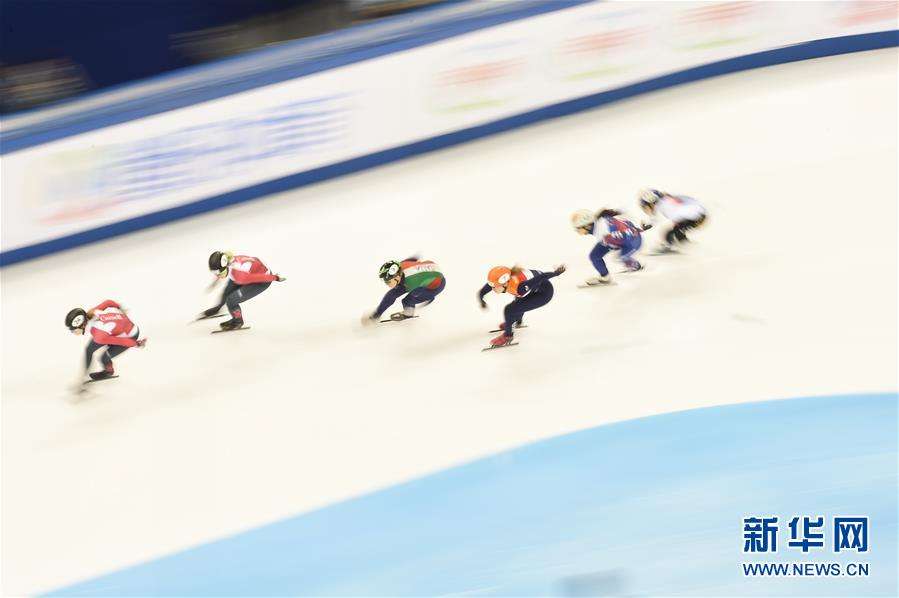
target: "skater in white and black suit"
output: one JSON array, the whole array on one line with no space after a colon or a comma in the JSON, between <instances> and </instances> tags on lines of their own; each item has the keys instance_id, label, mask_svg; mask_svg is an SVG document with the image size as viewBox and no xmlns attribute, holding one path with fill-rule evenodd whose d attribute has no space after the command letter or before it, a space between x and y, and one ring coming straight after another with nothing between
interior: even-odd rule
<instances>
[{"instance_id":1,"label":"skater in white and black suit","mask_svg":"<svg viewBox=\"0 0 899 598\"><path fill-rule=\"evenodd\" d=\"M643 223L643 230L651 227L659 214L672 222L673 226L664 235L664 244L658 249L658 253L668 253L676 251L675 245L688 242L686 231L702 226L707 221L707 210L694 198L683 195L676 195L652 189L647 189L640 192L639 201L640 207L652 220L648 223Z\"/></svg>"}]
</instances>

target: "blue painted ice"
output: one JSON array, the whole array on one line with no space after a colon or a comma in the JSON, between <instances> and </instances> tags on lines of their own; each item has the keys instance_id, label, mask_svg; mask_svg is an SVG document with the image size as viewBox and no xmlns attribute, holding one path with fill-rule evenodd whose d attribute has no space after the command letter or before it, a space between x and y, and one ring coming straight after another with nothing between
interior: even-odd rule
<instances>
[{"instance_id":1,"label":"blue painted ice","mask_svg":"<svg viewBox=\"0 0 899 598\"><path fill-rule=\"evenodd\" d=\"M700 409L612 424L543 441L90 581L58 592L63 595L119 596L154 595L373 595L414 596L454 594L505 595L896 595L897 459L897 398L896 394L805 398ZM787 546L789 518L801 516L870 516L869 552L834 554L832 538L825 534L825 547L806 554ZM743 578L740 562L809 562L869 563L869 578ZM780 516L780 545L776 556L743 554L743 516Z\"/></svg>"}]
</instances>

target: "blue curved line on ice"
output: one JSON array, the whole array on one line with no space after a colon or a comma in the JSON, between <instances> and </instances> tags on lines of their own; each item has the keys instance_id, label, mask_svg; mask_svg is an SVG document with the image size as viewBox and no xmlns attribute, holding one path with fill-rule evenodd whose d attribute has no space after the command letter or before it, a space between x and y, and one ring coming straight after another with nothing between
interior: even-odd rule
<instances>
[{"instance_id":1,"label":"blue curved line on ice","mask_svg":"<svg viewBox=\"0 0 899 598\"><path fill-rule=\"evenodd\" d=\"M806 398L706 408L615 423L542 441L59 590L54 595L126 596L143 595L428 595L465 592L498 595L673 595L897 595L897 393ZM862 555L833 554L830 533L825 548L808 555L787 547L789 518L802 515L825 516L829 530L832 516L870 516L870 552ZM869 562L870 578L743 579L740 562ZM741 552L743 516L780 516L779 552L774 558L748 557Z\"/></svg>"}]
</instances>

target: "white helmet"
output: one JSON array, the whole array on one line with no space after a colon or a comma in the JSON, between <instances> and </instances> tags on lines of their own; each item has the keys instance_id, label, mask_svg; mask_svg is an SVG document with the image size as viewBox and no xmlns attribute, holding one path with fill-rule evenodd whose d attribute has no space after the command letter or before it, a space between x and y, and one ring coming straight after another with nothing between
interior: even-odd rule
<instances>
[{"instance_id":1,"label":"white helmet","mask_svg":"<svg viewBox=\"0 0 899 598\"><path fill-rule=\"evenodd\" d=\"M639 194L639 198L640 202L645 204L654 205L662 195L662 193L654 189L642 189Z\"/></svg>"},{"instance_id":2,"label":"white helmet","mask_svg":"<svg viewBox=\"0 0 899 598\"><path fill-rule=\"evenodd\" d=\"M595 221L595 216L590 210L582 209L573 213L571 217L571 221L573 228L577 229L586 227L592 225Z\"/></svg>"}]
</instances>

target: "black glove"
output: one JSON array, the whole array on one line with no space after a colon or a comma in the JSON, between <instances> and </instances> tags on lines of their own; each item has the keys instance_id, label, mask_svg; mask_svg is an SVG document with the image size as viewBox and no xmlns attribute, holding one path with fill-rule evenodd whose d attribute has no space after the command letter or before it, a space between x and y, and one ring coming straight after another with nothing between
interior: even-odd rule
<instances>
[{"instance_id":1,"label":"black glove","mask_svg":"<svg viewBox=\"0 0 899 598\"><path fill-rule=\"evenodd\" d=\"M559 275L565 272L566 268L564 264L563 265L559 265L554 271L554 275Z\"/></svg>"},{"instance_id":2,"label":"black glove","mask_svg":"<svg viewBox=\"0 0 899 598\"><path fill-rule=\"evenodd\" d=\"M479 296L478 298L481 309L487 309L488 307L487 303L486 302L483 298Z\"/></svg>"}]
</instances>

